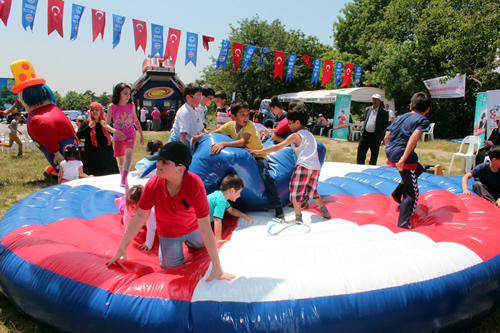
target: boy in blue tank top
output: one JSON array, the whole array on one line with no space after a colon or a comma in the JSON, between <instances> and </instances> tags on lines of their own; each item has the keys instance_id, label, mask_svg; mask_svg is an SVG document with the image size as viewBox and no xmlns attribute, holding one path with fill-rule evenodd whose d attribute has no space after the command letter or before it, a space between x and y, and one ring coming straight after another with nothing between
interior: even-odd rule
<instances>
[{"instance_id":1,"label":"boy in blue tank top","mask_svg":"<svg viewBox=\"0 0 500 333\"><path fill-rule=\"evenodd\" d=\"M411 229L410 220L416 208L419 195L417 179L424 169L418 162L418 157L414 150L423 132L429 131L430 126L430 122L425 116L430 110L431 99L425 92L418 92L411 97L410 112L399 117L387 128L387 132L384 139L386 146L387 163L391 166L397 168L401 176L401 182L392 193L392 197L400 204L400 212L398 222L398 227Z\"/></svg>"}]
</instances>

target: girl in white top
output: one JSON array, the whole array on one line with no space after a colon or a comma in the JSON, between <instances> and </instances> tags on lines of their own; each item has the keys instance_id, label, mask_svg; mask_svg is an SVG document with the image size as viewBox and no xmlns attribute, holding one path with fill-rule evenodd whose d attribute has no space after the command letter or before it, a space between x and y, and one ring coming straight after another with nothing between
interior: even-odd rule
<instances>
[{"instance_id":1,"label":"girl in white top","mask_svg":"<svg viewBox=\"0 0 500 333\"><path fill-rule=\"evenodd\" d=\"M88 175L83 172L83 163L77 159L78 155L78 151L76 145L67 145L64 150L64 156L65 160L60 163L60 168L58 176L58 184L64 183L69 181L78 179L79 177L84 178L89 177L93 177Z\"/></svg>"}]
</instances>

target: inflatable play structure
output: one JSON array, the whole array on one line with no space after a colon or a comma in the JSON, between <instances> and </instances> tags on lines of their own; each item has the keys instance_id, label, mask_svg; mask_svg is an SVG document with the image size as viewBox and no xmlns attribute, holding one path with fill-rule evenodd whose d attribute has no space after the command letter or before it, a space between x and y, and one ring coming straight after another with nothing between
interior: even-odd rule
<instances>
[{"instance_id":1,"label":"inflatable play structure","mask_svg":"<svg viewBox=\"0 0 500 333\"><path fill-rule=\"evenodd\" d=\"M428 332L464 330L497 306L500 298L500 239L499 208L475 195L461 195L460 179L448 178L424 173L419 179L420 197L412 223L416 227L411 230L397 228L398 207L390 194L399 181L399 173L391 168L324 162L318 189L333 217L329 221L322 218L311 199L304 213L304 222L311 226L308 234L299 225L288 228L275 237L266 232L274 214L264 211L249 212L257 221L253 224L225 217L223 237L226 241L218 244L223 269L237 276L233 281L205 281L211 268L206 249L193 251L186 248L186 262L181 266L163 270L158 263L157 244L150 253L138 249L144 236L141 232L128 249L128 259L108 268L105 263L116 251L123 236L123 228L114 199L122 195L117 175L82 179L51 187L28 196L10 209L0 222L0 290L23 312L54 332L335 332ZM232 161L228 163L239 174L245 171L245 162ZM207 174L219 172L217 165L210 165L203 171ZM129 183L147 182L136 175ZM285 211L293 214L289 206Z\"/></svg>"}]
</instances>

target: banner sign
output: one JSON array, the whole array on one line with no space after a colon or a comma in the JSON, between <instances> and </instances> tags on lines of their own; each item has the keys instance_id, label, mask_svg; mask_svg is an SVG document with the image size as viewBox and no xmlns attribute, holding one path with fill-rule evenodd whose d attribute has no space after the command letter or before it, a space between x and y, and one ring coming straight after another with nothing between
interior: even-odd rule
<instances>
[{"instance_id":1,"label":"banner sign","mask_svg":"<svg viewBox=\"0 0 500 333\"><path fill-rule=\"evenodd\" d=\"M72 4L72 22L71 35L70 40L74 40L77 39L79 26L82 14L83 14L85 7L80 5Z\"/></svg>"},{"instance_id":2,"label":"banner sign","mask_svg":"<svg viewBox=\"0 0 500 333\"><path fill-rule=\"evenodd\" d=\"M351 103L351 95L346 95L340 94L336 96L334 118L332 135L332 139L343 141L347 141L348 137L349 122Z\"/></svg>"},{"instance_id":3,"label":"banner sign","mask_svg":"<svg viewBox=\"0 0 500 333\"><path fill-rule=\"evenodd\" d=\"M282 51L275 51L275 64L273 82L277 76L278 77L283 81L282 77L284 60L284 52Z\"/></svg>"},{"instance_id":4,"label":"banner sign","mask_svg":"<svg viewBox=\"0 0 500 333\"><path fill-rule=\"evenodd\" d=\"M120 43L122 28L126 18L123 16L113 14L113 41L112 43L114 48Z\"/></svg>"},{"instance_id":5,"label":"banner sign","mask_svg":"<svg viewBox=\"0 0 500 333\"><path fill-rule=\"evenodd\" d=\"M238 71L238 67L242 52L243 44L244 43L241 43L233 42L233 57L234 65L235 69L233 73L235 73Z\"/></svg>"},{"instance_id":6,"label":"banner sign","mask_svg":"<svg viewBox=\"0 0 500 333\"><path fill-rule=\"evenodd\" d=\"M160 58L163 58L163 25L151 24L151 57L153 57L157 54L159 54Z\"/></svg>"},{"instance_id":7,"label":"banner sign","mask_svg":"<svg viewBox=\"0 0 500 333\"><path fill-rule=\"evenodd\" d=\"M203 47L207 50L205 51L209 51L209 44L210 42L214 42L215 40L214 38L209 36L203 35L202 38Z\"/></svg>"},{"instance_id":8,"label":"banner sign","mask_svg":"<svg viewBox=\"0 0 500 333\"><path fill-rule=\"evenodd\" d=\"M291 81L292 77L293 70L297 55L293 54L290 53L288 59L287 76L286 74L285 82L287 82L287 80Z\"/></svg>"},{"instance_id":9,"label":"banner sign","mask_svg":"<svg viewBox=\"0 0 500 333\"><path fill-rule=\"evenodd\" d=\"M334 88L335 87L336 87L340 84L341 80L341 78L343 67L343 63L341 62L336 62L335 82Z\"/></svg>"},{"instance_id":10,"label":"banner sign","mask_svg":"<svg viewBox=\"0 0 500 333\"><path fill-rule=\"evenodd\" d=\"M191 61L195 67L196 65L197 55L198 35L198 34L187 32L186 43L186 58L185 65L186 65Z\"/></svg>"},{"instance_id":11,"label":"banner sign","mask_svg":"<svg viewBox=\"0 0 500 333\"><path fill-rule=\"evenodd\" d=\"M428 90L432 98L455 98L464 97L465 93L465 87L466 75L458 74L455 77L447 80L446 83L439 82L447 76L444 76L423 81Z\"/></svg>"},{"instance_id":12,"label":"banner sign","mask_svg":"<svg viewBox=\"0 0 500 333\"><path fill-rule=\"evenodd\" d=\"M58 32L61 37L63 37L63 27L64 5L64 1L60 0L48 0L48 15L47 19L48 35L50 35L54 30Z\"/></svg>"},{"instance_id":13,"label":"banner sign","mask_svg":"<svg viewBox=\"0 0 500 333\"><path fill-rule=\"evenodd\" d=\"M226 66L228 54L230 46L230 42L226 40L223 40L221 45L221 49L219 55L217 59L216 66L216 70L218 70L220 66L223 66L224 70L226 69Z\"/></svg>"},{"instance_id":14,"label":"banner sign","mask_svg":"<svg viewBox=\"0 0 500 333\"><path fill-rule=\"evenodd\" d=\"M165 50L164 60L167 60L169 56L170 57L171 57L173 64L175 65L178 52L181 31L177 29L169 28L168 37Z\"/></svg>"},{"instance_id":15,"label":"banner sign","mask_svg":"<svg viewBox=\"0 0 500 333\"><path fill-rule=\"evenodd\" d=\"M497 124L496 122L500 117L500 90L490 90L486 91L487 95L487 106L486 108L488 117L487 134L486 139L488 139L492 132L494 128L497 128Z\"/></svg>"},{"instance_id":16,"label":"banner sign","mask_svg":"<svg viewBox=\"0 0 500 333\"><path fill-rule=\"evenodd\" d=\"M355 87L357 88L359 85L361 77L362 71L362 65L356 65L355 74Z\"/></svg>"},{"instance_id":17,"label":"banner sign","mask_svg":"<svg viewBox=\"0 0 500 333\"><path fill-rule=\"evenodd\" d=\"M99 34L101 34L102 41L103 39L104 32L106 19L105 12L99 10L93 9L92 10L92 25L93 37L93 41L94 43L96 39Z\"/></svg>"},{"instance_id":18,"label":"banner sign","mask_svg":"<svg viewBox=\"0 0 500 333\"><path fill-rule=\"evenodd\" d=\"M6 27L7 25L7 24L10 12L12 0L2 0L4 1L0 1L0 18L3 22Z\"/></svg>"},{"instance_id":19,"label":"banner sign","mask_svg":"<svg viewBox=\"0 0 500 333\"><path fill-rule=\"evenodd\" d=\"M264 48L261 51L261 52L258 65L260 68L263 65L265 54L271 51L270 49Z\"/></svg>"},{"instance_id":20,"label":"banner sign","mask_svg":"<svg viewBox=\"0 0 500 333\"><path fill-rule=\"evenodd\" d=\"M256 46L252 46L248 45L246 49L246 51L244 59L243 67L242 71L245 73L254 55L257 48Z\"/></svg>"},{"instance_id":21,"label":"banner sign","mask_svg":"<svg viewBox=\"0 0 500 333\"><path fill-rule=\"evenodd\" d=\"M309 67L310 68L312 68L312 58L309 56L302 56L302 57L304 61Z\"/></svg>"},{"instance_id":22,"label":"banner sign","mask_svg":"<svg viewBox=\"0 0 500 333\"><path fill-rule=\"evenodd\" d=\"M34 21L37 9L38 0L23 0L22 7L22 24L25 30L27 30L28 26L33 32L33 29Z\"/></svg>"},{"instance_id":23,"label":"banner sign","mask_svg":"<svg viewBox=\"0 0 500 333\"><path fill-rule=\"evenodd\" d=\"M323 76L322 80L321 87L326 83L327 87L328 87L331 77L333 62L330 60L325 60L325 63L323 72Z\"/></svg>"},{"instance_id":24,"label":"banner sign","mask_svg":"<svg viewBox=\"0 0 500 333\"><path fill-rule=\"evenodd\" d=\"M147 37L147 26L145 21L144 21L133 19L134 32L135 48L136 52L140 46L142 48L145 54L146 49Z\"/></svg>"},{"instance_id":25,"label":"banner sign","mask_svg":"<svg viewBox=\"0 0 500 333\"><path fill-rule=\"evenodd\" d=\"M481 136L481 146L486 138L485 134L487 127L488 120L487 111L487 107L488 93L483 92L477 94L476 106L474 126L473 135L476 136Z\"/></svg>"},{"instance_id":26,"label":"banner sign","mask_svg":"<svg viewBox=\"0 0 500 333\"><path fill-rule=\"evenodd\" d=\"M350 84L352 73L353 64L351 64L347 63L346 66L345 74L344 75L344 79L342 84L341 87L346 86L347 86L348 89L350 86Z\"/></svg>"},{"instance_id":27,"label":"banner sign","mask_svg":"<svg viewBox=\"0 0 500 333\"><path fill-rule=\"evenodd\" d=\"M321 59L319 58L315 58L314 63L313 72L310 84L315 83L317 86L321 67Z\"/></svg>"}]
</instances>

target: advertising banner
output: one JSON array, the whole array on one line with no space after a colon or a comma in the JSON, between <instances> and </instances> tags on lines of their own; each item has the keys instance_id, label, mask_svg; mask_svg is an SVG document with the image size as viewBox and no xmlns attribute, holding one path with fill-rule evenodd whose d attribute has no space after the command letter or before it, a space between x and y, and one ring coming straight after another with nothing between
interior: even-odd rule
<instances>
[{"instance_id":1,"label":"advertising banner","mask_svg":"<svg viewBox=\"0 0 500 333\"><path fill-rule=\"evenodd\" d=\"M336 96L334 119L333 126L332 139L343 141L347 141L348 137L349 121L351 102L351 95L344 95L340 94Z\"/></svg>"}]
</instances>

